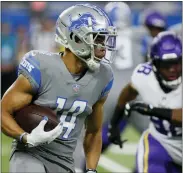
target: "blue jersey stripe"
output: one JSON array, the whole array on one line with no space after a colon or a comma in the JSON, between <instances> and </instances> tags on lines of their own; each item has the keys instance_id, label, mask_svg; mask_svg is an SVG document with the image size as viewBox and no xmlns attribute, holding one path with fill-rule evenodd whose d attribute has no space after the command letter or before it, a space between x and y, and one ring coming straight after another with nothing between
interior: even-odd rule
<instances>
[{"instance_id":1,"label":"blue jersey stripe","mask_svg":"<svg viewBox=\"0 0 183 173\"><path fill-rule=\"evenodd\" d=\"M107 95L110 91L112 87L114 79L112 77L112 79L106 86L103 90L101 94L101 98Z\"/></svg>"},{"instance_id":2,"label":"blue jersey stripe","mask_svg":"<svg viewBox=\"0 0 183 173\"><path fill-rule=\"evenodd\" d=\"M34 57L30 55L30 56L23 58L19 66L18 72L19 74L23 74L30 82L32 86L34 91L37 92L41 84L41 77L40 64Z\"/></svg>"}]
</instances>

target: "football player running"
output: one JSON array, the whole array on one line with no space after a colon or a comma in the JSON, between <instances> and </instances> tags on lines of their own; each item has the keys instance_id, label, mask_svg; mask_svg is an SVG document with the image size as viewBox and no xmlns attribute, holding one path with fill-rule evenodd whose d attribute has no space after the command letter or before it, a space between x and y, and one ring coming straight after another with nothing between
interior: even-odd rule
<instances>
[{"instance_id":1,"label":"football player running","mask_svg":"<svg viewBox=\"0 0 183 173\"><path fill-rule=\"evenodd\" d=\"M181 116L182 108L182 79L181 81L182 73L182 45L181 40L174 32L166 31L158 34L153 41L150 50L150 56L151 62L138 65L134 71L131 78L131 82L121 91L115 111L109 126L109 140L113 143L122 146L123 142L120 138L120 135L118 125L122 117L128 117L132 111L137 111L146 116L150 116L151 122L148 129L143 133L138 146L136 158L136 172L152 173L156 172L167 173L171 172L174 173L180 173L182 169L181 167L182 157L182 114ZM137 95L141 95L143 102L133 102Z\"/></svg>"},{"instance_id":2,"label":"football player running","mask_svg":"<svg viewBox=\"0 0 183 173\"><path fill-rule=\"evenodd\" d=\"M102 61L108 51L112 54L115 49L116 30L113 26L106 13L99 8L95 6L87 4L79 4L71 7L63 11L58 18L56 26L56 35L55 40L66 48L64 53L56 53L36 51L31 51L26 54L19 66L19 74L17 79L11 87L7 91L3 97L2 102L2 131L7 135L15 139L13 142L13 148L10 160L10 172L48 172L75 172L74 167L73 153L82 128L85 123L86 131L84 141L84 147L86 159L86 173L95 173L100 155L102 143L101 132L102 125L103 105L112 86L113 82L113 74L109 63ZM29 134L24 131L16 122L13 118L13 113L18 110L31 103L48 107L55 111L60 122L58 126L51 131L47 132L43 130L48 118L44 118L37 127Z\"/></svg>"}]
</instances>

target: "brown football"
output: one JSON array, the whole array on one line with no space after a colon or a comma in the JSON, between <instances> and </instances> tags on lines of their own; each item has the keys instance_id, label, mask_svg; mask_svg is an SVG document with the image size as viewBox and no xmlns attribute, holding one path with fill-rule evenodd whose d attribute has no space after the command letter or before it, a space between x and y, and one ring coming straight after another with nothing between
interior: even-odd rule
<instances>
[{"instance_id":1,"label":"brown football","mask_svg":"<svg viewBox=\"0 0 183 173\"><path fill-rule=\"evenodd\" d=\"M48 118L48 121L45 126L44 130L46 131L50 131L51 130L55 127L56 127L58 123L59 123L57 119L57 115L49 108L41 106L35 105L36 104L32 104L25 107L14 113L14 117L16 121L22 129L29 133L36 127L37 127L40 122L43 118L45 116L49 117Z\"/></svg>"}]
</instances>

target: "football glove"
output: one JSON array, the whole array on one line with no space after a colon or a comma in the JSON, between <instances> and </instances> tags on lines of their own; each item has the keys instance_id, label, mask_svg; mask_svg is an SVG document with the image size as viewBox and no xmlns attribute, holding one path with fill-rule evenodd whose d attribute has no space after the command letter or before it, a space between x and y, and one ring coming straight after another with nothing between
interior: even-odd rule
<instances>
[{"instance_id":1,"label":"football glove","mask_svg":"<svg viewBox=\"0 0 183 173\"><path fill-rule=\"evenodd\" d=\"M167 108L163 108L153 107L152 105L141 102L130 102L132 103L128 103L125 105L125 109L124 111L125 115L129 116L131 112L132 111L136 111L142 114L142 115L149 116L153 116L163 119L167 119L165 120L171 121L172 117L172 109Z\"/></svg>"},{"instance_id":2,"label":"football glove","mask_svg":"<svg viewBox=\"0 0 183 173\"><path fill-rule=\"evenodd\" d=\"M107 133L109 141L114 144L119 145L120 148L123 148L123 144L128 140L124 139L126 140L121 140L120 131L119 127L117 126L115 126L115 127L109 124L108 129L108 135Z\"/></svg>"},{"instance_id":3,"label":"football glove","mask_svg":"<svg viewBox=\"0 0 183 173\"><path fill-rule=\"evenodd\" d=\"M153 106L148 104L146 104L142 102L137 101L135 102L131 102L126 104L125 107L124 113L126 116L130 116L131 112L132 111L136 111L144 115L152 114L151 113L153 109Z\"/></svg>"},{"instance_id":4,"label":"football glove","mask_svg":"<svg viewBox=\"0 0 183 173\"><path fill-rule=\"evenodd\" d=\"M35 129L34 128L30 134L27 134L27 141L28 147L35 147L42 144L48 144L58 137L62 133L63 129L63 125L64 124L60 123L52 130L47 132L44 131L44 128L48 120L47 116L46 118L45 116L43 119Z\"/></svg>"}]
</instances>

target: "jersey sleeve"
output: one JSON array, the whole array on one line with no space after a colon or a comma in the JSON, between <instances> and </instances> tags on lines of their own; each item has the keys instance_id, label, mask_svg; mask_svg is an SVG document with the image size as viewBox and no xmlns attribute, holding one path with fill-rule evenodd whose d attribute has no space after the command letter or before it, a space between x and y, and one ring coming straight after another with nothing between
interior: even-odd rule
<instances>
[{"instance_id":1,"label":"jersey sleeve","mask_svg":"<svg viewBox=\"0 0 183 173\"><path fill-rule=\"evenodd\" d=\"M99 99L101 99L107 96L109 93L113 85L114 78L113 73L111 66L107 65L104 65L103 72L101 73L103 73L102 77L101 82L103 85L102 91L100 96Z\"/></svg>"},{"instance_id":2,"label":"jersey sleeve","mask_svg":"<svg viewBox=\"0 0 183 173\"><path fill-rule=\"evenodd\" d=\"M19 65L18 70L18 75L22 74L22 75L28 79L33 89L33 92L36 93L37 93L40 87L41 83L41 76L40 61L39 61L37 56L36 55L33 51L31 51L26 54L25 55L22 59L22 60Z\"/></svg>"},{"instance_id":3,"label":"jersey sleeve","mask_svg":"<svg viewBox=\"0 0 183 173\"><path fill-rule=\"evenodd\" d=\"M152 67L147 63L142 63L144 64L139 64L134 70L131 77L131 81L132 87L138 91L139 93L143 88L144 83L146 83L147 78L148 74L149 76L152 70Z\"/></svg>"},{"instance_id":4,"label":"jersey sleeve","mask_svg":"<svg viewBox=\"0 0 183 173\"><path fill-rule=\"evenodd\" d=\"M112 78L107 84L104 88L101 94L101 97L99 98L103 98L106 97L109 93L113 85L114 78Z\"/></svg>"}]
</instances>

